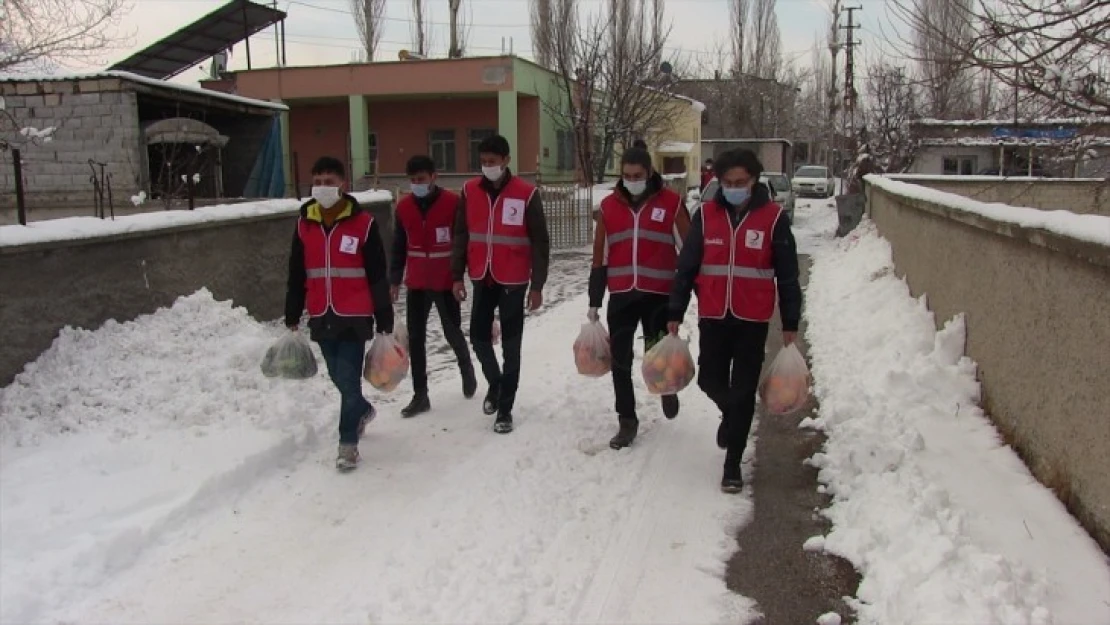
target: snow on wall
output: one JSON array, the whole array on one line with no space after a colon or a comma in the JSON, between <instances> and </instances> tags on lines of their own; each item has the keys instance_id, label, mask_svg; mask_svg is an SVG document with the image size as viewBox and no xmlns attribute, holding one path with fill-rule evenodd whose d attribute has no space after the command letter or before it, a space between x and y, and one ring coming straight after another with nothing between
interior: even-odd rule
<instances>
[{"instance_id":1,"label":"snow on wall","mask_svg":"<svg viewBox=\"0 0 1110 625\"><path fill-rule=\"evenodd\" d=\"M943 192L877 175L867 175L864 180L876 187L897 196L938 204L949 208L1025 228L1038 228L1066 237L1110 247L1110 217L1095 215L1080 215L1064 210L1048 211L1037 209L982 202L951 193Z\"/></svg>"},{"instance_id":2,"label":"snow on wall","mask_svg":"<svg viewBox=\"0 0 1110 625\"><path fill-rule=\"evenodd\" d=\"M114 220L85 217L78 217L35 222L26 225L0 226L0 247L90 239L140 232L149 232L176 227L242 219L287 213L293 215L304 201L295 199L278 199L203 207L190 211L184 210L162 211L120 217ZM352 194L360 203L392 201L392 195L387 191L371 190Z\"/></svg>"}]
</instances>

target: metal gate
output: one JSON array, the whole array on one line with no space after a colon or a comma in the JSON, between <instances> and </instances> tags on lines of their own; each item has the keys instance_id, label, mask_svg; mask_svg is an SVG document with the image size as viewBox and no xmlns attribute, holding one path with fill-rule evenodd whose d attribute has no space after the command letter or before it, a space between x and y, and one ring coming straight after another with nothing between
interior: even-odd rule
<instances>
[{"instance_id":1,"label":"metal gate","mask_svg":"<svg viewBox=\"0 0 1110 625\"><path fill-rule=\"evenodd\" d=\"M553 249L569 249L589 246L592 242L594 227L592 187L582 187L572 180L544 180L538 186L546 217Z\"/></svg>"}]
</instances>

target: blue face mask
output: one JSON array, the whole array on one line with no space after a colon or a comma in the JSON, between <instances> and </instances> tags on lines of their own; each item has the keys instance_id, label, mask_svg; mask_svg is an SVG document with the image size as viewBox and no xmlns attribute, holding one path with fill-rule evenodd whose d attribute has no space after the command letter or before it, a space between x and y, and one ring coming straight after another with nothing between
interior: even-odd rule
<instances>
[{"instance_id":1,"label":"blue face mask","mask_svg":"<svg viewBox=\"0 0 1110 625\"><path fill-rule=\"evenodd\" d=\"M726 187L722 189L725 200L733 206L739 206L749 199L750 195L750 191L747 187L733 188Z\"/></svg>"},{"instance_id":2,"label":"blue face mask","mask_svg":"<svg viewBox=\"0 0 1110 625\"><path fill-rule=\"evenodd\" d=\"M421 198L426 197L430 192L431 188L431 184L411 184L411 190L414 196Z\"/></svg>"}]
</instances>

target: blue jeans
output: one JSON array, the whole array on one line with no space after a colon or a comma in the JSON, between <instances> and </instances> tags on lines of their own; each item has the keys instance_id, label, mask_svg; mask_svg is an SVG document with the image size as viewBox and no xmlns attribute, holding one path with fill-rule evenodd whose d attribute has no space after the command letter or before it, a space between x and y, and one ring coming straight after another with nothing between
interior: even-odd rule
<instances>
[{"instance_id":1,"label":"blue jeans","mask_svg":"<svg viewBox=\"0 0 1110 625\"><path fill-rule=\"evenodd\" d=\"M319 344L331 379L341 395L339 431L340 444L356 444L358 440L358 429L361 419L373 408L362 394L362 372L366 346L365 341L321 340Z\"/></svg>"}]
</instances>

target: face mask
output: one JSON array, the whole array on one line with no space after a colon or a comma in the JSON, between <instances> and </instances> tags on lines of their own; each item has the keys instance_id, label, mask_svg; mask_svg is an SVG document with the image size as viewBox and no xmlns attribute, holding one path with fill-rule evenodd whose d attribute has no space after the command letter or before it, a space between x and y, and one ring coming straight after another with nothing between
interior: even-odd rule
<instances>
[{"instance_id":1,"label":"face mask","mask_svg":"<svg viewBox=\"0 0 1110 625\"><path fill-rule=\"evenodd\" d=\"M501 166L482 166L482 172L485 177L492 182L500 180L504 172L504 168Z\"/></svg>"},{"instance_id":2,"label":"face mask","mask_svg":"<svg viewBox=\"0 0 1110 625\"><path fill-rule=\"evenodd\" d=\"M421 198L426 197L430 193L431 185L429 184L411 184L411 190L414 196Z\"/></svg>"},{"instance_id":3,"label":"face mask","mask_svg":"<svg viewBox=\"0 0 1110 625\"><path fill-rule=\"evenodd\" d=\"M728 203L734 206L739 206L749 199L750 195L750 190L744 186L739 188L723 188L723 193L725 198Z\"/></svg>"},{"instance_id":4,"label":"face mask","mask_svg":"<svg viewBox=\"0 0 1110 625\"><path fill-rule=\"evenodd\" d=\"M330 208L338 202L341 196L338 187L332 186L314 186L312 189L312 196L314 200L326 209Z\"/></svg>"},{"instance_id":5,"label":"face mask","mask_svg":"<svg viewBox=\"0 0 1110 625\"><path fill-rule=\"evenodd\" d=\"M646 189L647 182L646 180L632 181L624 179L623 184L626 190L633 196L638 196L644 193Z\"/></svg>"}]
</instances>

